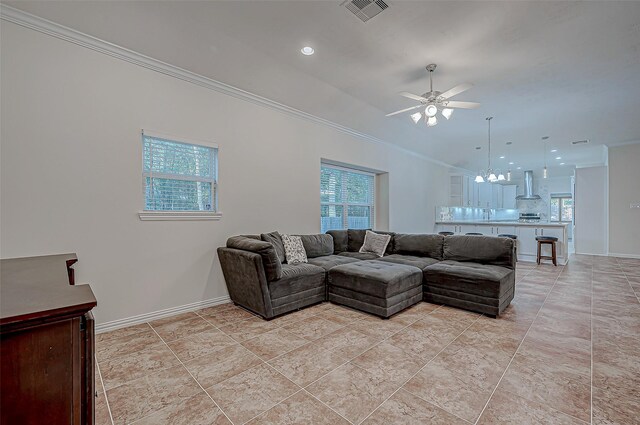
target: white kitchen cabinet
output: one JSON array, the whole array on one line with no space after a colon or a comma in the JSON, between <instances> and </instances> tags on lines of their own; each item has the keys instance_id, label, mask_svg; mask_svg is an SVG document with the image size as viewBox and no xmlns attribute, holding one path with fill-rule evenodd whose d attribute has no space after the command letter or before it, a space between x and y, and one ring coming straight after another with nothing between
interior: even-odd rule
<instances>
[{"instance_id":1,"label":"white kitchen cabinet","mask_svg":"<svg viewBox=\"0 0 640 425\"><path fill-rule=\"evenodd\" d=\"M537 252L537 243L535 237L537 236L538 230L535 226L519 226L516 234L518 237L518 256L536 256Z\"/></svg>"},{"instance_id":2,"label":"white kitchen cabinet","mask_svg":"<svg viewBox=\"0 0 640 425\"><path fill-rule=\"evenodd\" d=\"M516 205L517 185L502 185L503 189L502 198L503 199L502 208L509 209L516 209Z\"/></svg>"},{"instance_id":3,"label":"white kitchen cabinet","mask_svg":"<svg viewBox=\"0 0 640 425\"><path fill-rule=\"evenodd\" d=\"M566 242L565 228L556 226L519 226L517 234L519 242L518 244L519 256L530 256L529 261L535 261L537 254L537 242L535 238L538 236L550 236L558 238L556 245L556 255L559 261L562 265L566 260ZM551 245L542 245L542 256L551 256Z\"/></svg>"},{"instance_id":4,"label":"white kitchen cabinet","mask_svg":"<svg viewBox=\"0 0 640 425\"><path fill-rule=\"evenodd\" d=\"M503 208L503 186L499 184L494 184L492 185L491 186L492 193L491 200L491 205L490 207L495 209L499 208Z\"/></svg>"},{"instance_id":5,"label":"white kitchen cabinet","mask_svg":"<svg viewBox=\"0 0 640 425\"><path fill-rule=\"evenodd\" d=\"M500 234L516 234L516 227L512 225L511 226L507 225L502 225L494 223L495 224L478 224L476 231L488 236L497 236Z\"/></svg>"},{"instance_id":6,"label":"white kitchen cabinet","mask_svg":"<svg viewBox=\"0 0 640 425\"><path fill-rule=\"evenodd\" d=\"M450 206L463 206L463 175L450 175L449 205Z\"/></svg>"},{"instance_id":7,"label":"white kitchen cabinet","mask_svg":"<svg viewBox=\"0 0 640 425\"><path fill-rule=\"evenodd\" d=\"M459 232L460 234L473 233L477 232L477 225L475 224L462 224L464 225L459 225Z\"/></svg>"},{"instance_id":8,"label":"white kitchen cabinet","mask_svg":"<svg viewBox=\"0 0 640 425\"><path fill-rule=\"evenodd\" d=\"M443 232L443 231L456 233L457 229L457 225L451 224L436 224L437 232Z\"/></svg>"},{"instance_id":9,"label":"white kitchen cabinet","mask_svg":"<svg viewBox=\"0 0 640 425\"><path fill-rule=\"evenodd\" d=\"M483 208L491 208L492 196L492 184L487 182L483 183L478 183L478 207Z\"/></svg>"}]
</instances>

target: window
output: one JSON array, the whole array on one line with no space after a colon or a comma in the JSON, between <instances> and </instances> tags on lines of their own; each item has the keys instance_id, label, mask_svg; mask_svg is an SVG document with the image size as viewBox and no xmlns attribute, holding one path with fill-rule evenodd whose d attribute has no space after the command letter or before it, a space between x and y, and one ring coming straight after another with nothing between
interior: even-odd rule
<instances>
[{"instance_id":1,"label":"window","mask_svg":"<svg viewBox=\"0 0 640 425\"><path fill-rule=\"evenodd\" d=\"M550 221L559 222L572 222L573 218L573 203L572 198L570 194L551 194L550 211Z\"/></svg>"},{"instance_id":2,"label":"window","mask_svg":"<svg viewBox=\"0 0 640 425\"><path fill-rule=\"evenodd\" d=\"M144 211L204 212L212 213L217 211L217 147L188 143L171 139L164 136L152 135L144 131L142 136L143 150L143 179L145 202Z\"/></svg>"},{"instance_id":3,"label":"window","mask_svg":"<svg viewBox=\"0 0 640 425\"><path fill-rule=\"evenodd\" d=\"M321 165L320 189L321 205L321 233L334 229L368 229L373 227L374 220L375 190L375 175L371 173L324 164Z\"/></svg>"}]
</instances>

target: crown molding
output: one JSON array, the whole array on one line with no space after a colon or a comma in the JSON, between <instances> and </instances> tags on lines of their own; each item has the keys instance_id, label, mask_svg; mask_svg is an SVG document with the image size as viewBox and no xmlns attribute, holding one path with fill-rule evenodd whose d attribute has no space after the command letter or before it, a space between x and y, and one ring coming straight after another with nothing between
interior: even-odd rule
<instances>
[{"instance_id":1,"label":"crown molding","mask_svg":"<svg viewBox=\"0 0 640 425\"><path fill-rule=\"evenodd\" d=\"M297 109L227 84L195 73L100 39L45 19L0 3L0 19L16 24L95 51L142 67L172 77L224 94L328 127L356 138L388 147L444 167L453 167L452 165L365 133Z\"/></svg>"}]
</instances>

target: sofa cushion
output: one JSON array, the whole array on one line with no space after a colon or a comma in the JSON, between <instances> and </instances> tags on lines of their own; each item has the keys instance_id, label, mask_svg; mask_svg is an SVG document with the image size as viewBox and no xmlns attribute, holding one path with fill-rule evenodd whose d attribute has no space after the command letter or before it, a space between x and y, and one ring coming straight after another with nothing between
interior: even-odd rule
<instances>
[{"instance_id":1,"label":"sofa cushion","mask_svg":"<svg viewBox=\"0 0 640 425\"><path fill-rule=\"evenodd\" d=\"M428 266L438 263L438 260L428 257L423 257L407 255L396 254L392 254L378 259L378 261L385 261L397 264L401 264L413 266L422 269L426 268Z\"/></svg>"},{"instance_id":2,"label":"sofa cushion","mask_svg":"<svg viewBox=\"0 0 640 425\"><path fill-rule=\"evenodd\" d=\"M365 236L364 242L362 246L359 250L360 253L371 253L376 254L377 257L381 257L384 255L387 248L391 240L392 236L387 234L380 234L367 230Z\"/></svg>"},{"instance_id":3,"label":"sofa cushion","mask_svg":"<svg viewBox=\"0 0 640 425\"><path fill-rule=\"evenodd\" d=\"M358 259L346 256L334 255L329 255L327 256L317 257L309 259L309 263L321 267L327 271L336 266L344 264L347 264L359 261Z\"/></svg>"},{"instance_id":4,"label":"sofa cushion","mask_svg":"<svg viewBox=\"0 0 640 425\"><path fill-rule=\"evenodd\" d=\"M346 251L348 252L341 252L337 255L342 256L343 256L360 260L373 260L379 258L377 255L370 253L350 252Z\"/></svg>"},{"instance_id":5,"label":"sofa cushion","mask_svg":"<svg viewBox=\"0 0 640 425\"><path fill-rule=\"evenodd\" d=\"M269 282L270 294L272 300L282 298L284 304L285 298L289 298L294 294L307 291L316 293L317 288L325 288L325 269L308 263L300 263L296 264L282 264L282 278L276 281ZM282 304L278 302L274 304Z\"/></svg>"},{"instance_id":6,"label":"sofa cushion","mask_svg":"<svg viewBox=\"0 0 640 425\"><path fill-rule=\"evenodd\" d=\"M268 281L280 279L282 276L281 262L279 260L274 247L271 243L243 236L232 236L227 241L227 247L237 249L254 252L261 256L266 278Z\"/></svg>"},{"instance_id":7,"label":"sofa cushion","mask_svg":"<svg viewBox=\"0 0 640 425\"><path fill-rule=\"evenodd\" d=\"M348 250L348 234L347 230L328 230L326 233L332 236L333 240L334 248L334 255Z\"/></svg>"},{"instance_id":8,"label":"sofa cushion","mask_svg":"<svg viewBox=\"0 0 640 425\"><path fill-rule=\"evenodd\" d=\"M433 258L437 260L443 260L443 250L444 236L436 234L394 234L394 254L398 254Z\"/></svg>"},{"instance_id":9,"label":"sofa cushion","mask_svg":"<svg viewBox=\"0 0 640 425\"><path fill-rule=\"evenodd\" d=\"M348 247L348 251L353 252L358 252L364 243L365 238L367 229L347 229L348 238L348 242L347 247Z\"/></svg>"},{"instance_id":10,"label":"sofa cushion","mask_svg":"<svg viewBox=\"0 0 640 425\"><path fill-rule=\"evenodd\" d=\"M334 246L333 237L328 234L313 234L311 235L300 235L304 247L306 252L307 258L312 258L330 255L334 253Z\"/></svg>"},{"instance_id":11,"label":"sofa cushion","mask_svg":"<svg viewBox=\"0 0 640 425\"><path fill-rule=\"evenodd\" d=\"M472 262L484 264L489 264L507 267L512 269L515 267L514 248L514 243L513 239L488 236L477 236L455 235L445 237L444 242L443 256L444 260L449 260L463 262Z\"/></svg>"},{"instance_id":12,"label":"sofa cushion","mask_svg":"<svg viewBox=\"0 0 640 425\"><path fill-rule=\"evenodd\" d=\"M260 235L261 240L267 242L271 243L274 247L277 255L281 263L284 263L286 258L285 255L284 246L281 237L281 235L276 231L268 233L264 233Z\"/></svg>"},{"instance_id":13,"label":"sofa cushion","mask_svg":"<svg viewBox=\"0 0 640 425\"><path fill-rule=\"evenodd\" d=\"M506 267L469 262L462 262L446 260L427 267L423 272L426 286L434 286L465 293L469 293L492 298L498 298L511 288L512 284L514 271Z\"/></svg>"},{"instance_id":14,"label":"sofa cushion","mask_svg":"<svg viewBox=\"0 0 640 425\"><path fill-rule=\"evenodd\" d=\"M329 281L330 285L381 298L387 298L400 293L405 292L422 284L422 274L421 270L415 267L373 260L369 261L363 261L337 266L333 268L329 271Z\"/></svg>"},{"instance_id":15,"label":"sofa cushion","mask_svg":"<svg viewBox=\"0 0 640 425\"><path fill-rule=\"evenodd\" d=\"M287 235L281 235L285 251L286 262L289 264L304 263L308 262L305 249L301 239L299 236Z\"/></svg>"}]
</instances>

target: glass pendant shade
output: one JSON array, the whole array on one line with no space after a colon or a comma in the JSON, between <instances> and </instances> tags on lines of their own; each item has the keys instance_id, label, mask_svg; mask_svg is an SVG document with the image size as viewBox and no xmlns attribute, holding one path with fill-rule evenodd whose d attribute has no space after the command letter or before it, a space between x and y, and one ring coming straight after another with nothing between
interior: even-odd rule
<instances>
[{"instance_id":1,"label":"glass pendant shade","mask_svg":"<svg viewBox=\"0 0 640 425\"><path fill-rule=\"evenodd\" d=\"M442 110L442 114L447 120L450 119L451 116L454 110L449 108L446 108Z\"/></svg>"},{"instance_id":2,"label":"glass pendant shade","mask_svg":"<svg viewBox=\"0 0 640 425\"><path fill-rule=\"evenodd\" d=\"M437 115L438 110L436 106L431 104L432 105L428 105L425 109L425 114L429 117L435 117L436 113Z\"/></svg>"},{"instance_id":3,"label":"glass pendant shade","mask_svg":"<svg viewBox=\"0 0 640 425\"><path fill-rule=\"evenodd\" d=\"M432 127L430 126L435 126L437 123L437 118L434 116L430 116L427 120L427 126Z\"/></svg>"},{"instance_id":4,"label":"glass pendant shade","mask_svg":"<svg viewBox=\"0 0 640 425\"><path fill-rule=\"evenodd\" d=\"M490 182L494 182L498 180L496 176L493 172L491 172L488 177L488 181Z\"/></svg>"},{"instance_id":5,"label":"glass pendant shade","mask_svg":"<svg viewBox=\"0 0 640 425\"><path fill-rule=\"evenodd\" d=\"M420 121L422 117L422 113L418 112L414 114L413 114L410 116L414 123L416 124Z\"/></svg>"},{"instance_id":6,"label":"glass pendant shade","mask_svg":"<svg viewBox=\"0 0 640 425\"><path fill-rule=\"evenodd\" d=\"M506 178L509 183L511 180L511 170L508 170Z\"/></svg>"},{"instance_id":7,"label":"glass pendant shade","mask_svg":"<svg viewBox=\"0 0 640 425\"><path fill-rule=\"evenodd\" d=\"M543 177L544 179L548 178L548 170L546 166L545 166L543 170Z\"/></svg>"},{"instance_id":8,"label":"glass pendant shade","mask_svg":"<svg viewBox=\"0 0 640 425\"><path fill-rule=\"evenodd\" d=\"M477 177L476 175L475 182L478 183L483 183L485 182L484 178L480 175L478 175Z\"/></svg>"},{"instance_id":9,"label":"glass pendant shade","mask_svg":"<svg viewBox=\"0 0 640 425\"><path fill-rule=\"evenodd\" d=\"M501 173L500 173L497 178L498 181L504 181L506 180L504 175Z\"/></svg>"}]
</instances>

